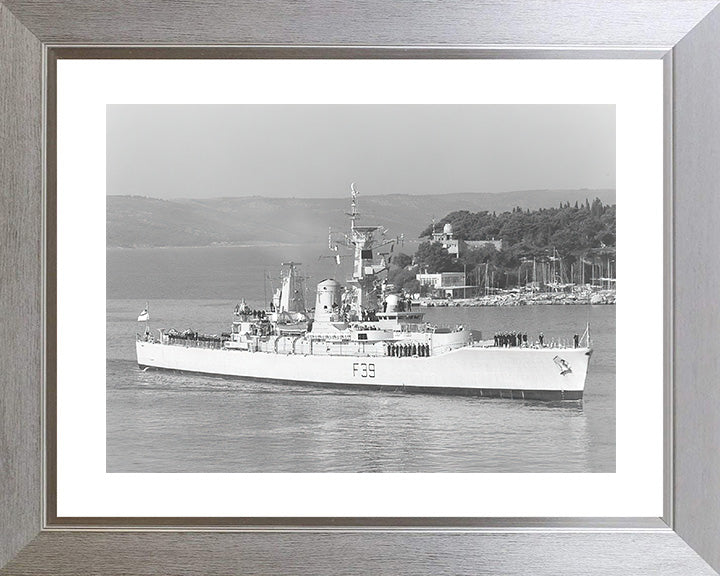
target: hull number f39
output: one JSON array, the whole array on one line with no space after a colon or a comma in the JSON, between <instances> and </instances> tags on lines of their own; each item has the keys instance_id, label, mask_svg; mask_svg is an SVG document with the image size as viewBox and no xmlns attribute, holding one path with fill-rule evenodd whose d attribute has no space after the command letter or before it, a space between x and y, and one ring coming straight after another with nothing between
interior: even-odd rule
<instances>
[{"instance_id":1,"label":"hull number f39","mask_svg":"<svg viewBox=\"0 0 720 576\"><path fill-rule=\"evenodd\" d=\"M370 378L375 378L375 367L374 363L353 363L353 377Z\"/></svg>"}]
</instances>

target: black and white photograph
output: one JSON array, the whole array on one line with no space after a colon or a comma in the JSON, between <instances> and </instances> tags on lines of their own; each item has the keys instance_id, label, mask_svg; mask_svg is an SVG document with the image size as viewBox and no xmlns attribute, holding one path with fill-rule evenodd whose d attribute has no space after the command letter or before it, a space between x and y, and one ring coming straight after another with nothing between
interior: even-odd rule
<instances>
[{"instance_id":1,"label":"black and white photograph","mask_svg":"<svg viewBox=\"0 0 720 576\"><path fill-rule=\"evenodd\" d=\"M615 472L616 133L614 105L156 105L107 105L107 374L107 473L192 472L271 473L346 472Z\"/></svg>"}]
</instances>

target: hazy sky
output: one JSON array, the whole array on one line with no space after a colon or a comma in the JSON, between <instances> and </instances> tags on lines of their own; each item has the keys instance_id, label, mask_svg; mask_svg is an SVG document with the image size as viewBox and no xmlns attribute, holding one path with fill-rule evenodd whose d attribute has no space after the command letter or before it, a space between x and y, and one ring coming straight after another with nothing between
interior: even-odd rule
<instances>
[{"instance_id":1,"label":"hazy sky","mask_svg":"<svg viewBox=\"0 0 720 576\"><path fill-rule=\"evenodd\" d=\"M347 195L351 181L365 196L392 193L425 194L464 192L498 192L537 189L615 188L615 107L611 105L181 105L110 105L107 109L107 194L148 196L167 199L258 195L278 197L338 197Z\"/></svg>"}]
</instances>

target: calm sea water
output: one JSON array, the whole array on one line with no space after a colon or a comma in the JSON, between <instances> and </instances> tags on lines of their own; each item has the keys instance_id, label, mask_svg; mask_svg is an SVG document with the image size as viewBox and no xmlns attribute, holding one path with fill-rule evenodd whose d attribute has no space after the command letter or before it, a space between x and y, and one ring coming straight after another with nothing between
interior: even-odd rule
<instances>
[{"instance_id":1,"label":"calm sea water","mask_svg":"<svg viewBox=\"0 0 720 576\"><path fill-rule=\"evenodd\" d=\"M236 303L243 297L252 305L260 305L270 294L270 281L263 279L266 272L276 277L280 261L303 261L309 286L338 272L332 259L318 259L322 246L273 246L113 250L107 251L107 472L615 472L615 306L555 306L427 309L426 318L433 323L463 324L491 336L497 330L523 330L532 336L543 330L547 338L569 338L590 322L595 352L591 361L584 402L559 403L404 394L400 393L318 389L302 385L269 384L248 380L138 370L133 349L138 314L148 300L152 327L192 328L213 334L227 329Z\"/></svg>"}]
</instances>

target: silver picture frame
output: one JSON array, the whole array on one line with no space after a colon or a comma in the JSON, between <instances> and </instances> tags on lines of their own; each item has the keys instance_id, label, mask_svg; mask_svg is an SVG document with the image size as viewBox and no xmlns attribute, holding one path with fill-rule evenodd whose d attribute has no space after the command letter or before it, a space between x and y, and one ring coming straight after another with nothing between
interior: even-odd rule
<instances>
[{"instance_id":1,"label":"silver picture frame","mask_svg":"<svg viewBox=\"0 0 720 576\"><path fill-rule=\"evenodd\" d=\"M322 574L353 573L618 574L715 574L720 568L720 405L717 323L720 274L715 263L720 234L714 215L720 212L720 9L718 0L631 0L608 3L502 0L446 4L433 2L355 2L259 3L212 0L201 3L126 0L66 1L0 0L0 405L0 574L197 573L213 574L244 573ZM54 362L52 248L55 233L53 213L54 165L54 64L58 58L115 58L120 57L167 58L662 58L665 72L665 498L662 518L507 518L366 519L338 518L264 519L58 519L54 501L54 451L55 417L52 388Z\"/></svg>"}]
</instances>

